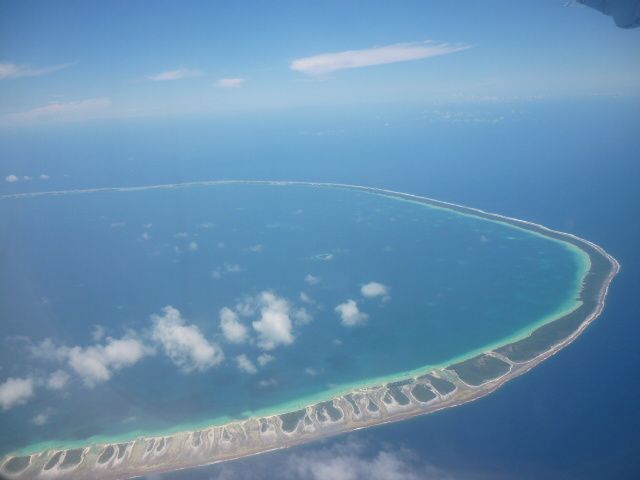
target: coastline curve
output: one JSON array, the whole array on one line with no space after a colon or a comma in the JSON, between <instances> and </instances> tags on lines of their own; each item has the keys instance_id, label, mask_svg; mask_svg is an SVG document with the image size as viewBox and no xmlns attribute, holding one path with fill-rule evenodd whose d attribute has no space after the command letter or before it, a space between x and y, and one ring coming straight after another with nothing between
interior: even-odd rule
<instances>
[{"instance_id":1,"label":"coastline curve","mask_svg":"<svg viewBox=\"0 0 640 480\"><path fill-rule=\"evenodd\" d=\"M390 190L348 184L286 181L219 180L135 187L87 189L2 195L0 200L32 197L213 186L223 184L254 184L278 186L301 185L314 187L347 189L421 204L513 226L564 243L586 255L589 262L582 279L578 306L556 317L546 319L521 337L453 361L447 365L417 369L385 382L333 393L331 397L294 410L206 426L195 430L155 435L143 435L120 442L79 442L71 447L42 449L33 453L17 452L0 458L0 473L9 478L33 478L41 474L54 478L124 478L206 465L285 448L325 437L380 424L398 421L456 406L484 397L514 378L527 372L571 343L602 313L610 284L621 268L619 262L598 245L569 233L560 232L535 223L429 198Z\"/></svg>"}]
</instances>

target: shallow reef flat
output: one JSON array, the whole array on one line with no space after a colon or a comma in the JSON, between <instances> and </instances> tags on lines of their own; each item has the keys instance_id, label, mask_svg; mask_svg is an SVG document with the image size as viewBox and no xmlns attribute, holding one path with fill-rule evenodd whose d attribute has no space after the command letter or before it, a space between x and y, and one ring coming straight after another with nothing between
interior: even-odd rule
<instances>
[{"instance_id":1,"label":"shallow reef flat","mask_svg":"<svg viewBox=\"0 0 640 480\"><path fill-rule=\"evenodd\" d=\"M289 447L329 436L384 423L393 422L467 403L489 394L510 380L530 370L575 340L602 312L609 286L620 267L617 261L597 245L570 234L558 232L536 224L408 194L356 186L328 184L306 184L319 187L346 188L422 203L493 221L504 222L571 245L585 253L589 259L589 269L582 282L578 308L551 322L542 325L523 338L441 368L428 370L384 384L367 388L357 388L347 393L294 411L231 422L194 431L186 431L164 436L141 436L128 442L88 445L84 448L42 451L31 455L8 455L0 461L0 474L9 478L63 478L76 479L95 478L116 479L205 465ZM300 184L295 182L270 182L274 185ZM183 185L152 187L153 188L178 188ZM218 182L204 182L197 185L210 185Z\"/></svg>"}]
</instances>

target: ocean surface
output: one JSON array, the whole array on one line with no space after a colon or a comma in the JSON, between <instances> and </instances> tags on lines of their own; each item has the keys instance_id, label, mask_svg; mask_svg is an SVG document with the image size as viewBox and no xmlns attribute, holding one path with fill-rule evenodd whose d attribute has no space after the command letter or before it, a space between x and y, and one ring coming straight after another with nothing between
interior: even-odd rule
<instances>
[{"instance_id":1,"label":"ocean surface","mask_svg":"<svg viewBox=\"0 0 640 480\"><path fill-rule=\"evenodd\" d=\"M131 331L144 338L152 315L169 304L221 346L228 361L210 370L185 373L160 353L114 375L108 383L72 388L21 408L5 420L4 449L42 441L83 441L89 436L127 438L127 432L167 432L265 413L284 413L347 391L356 386L377 385L430 367L445 366L525 336L537 326L576 308L582 279L589 267L587 256L572 245L502 223L395 198L347 189L293 185L222 184L204 186L74 194L5 199L0 208L11 236L5 247L11 254L2 271L2 289L12 293L2 305L3 335L16 341L0 358L10 369L28 337L31 346L49 338L58 344L86 346L96 324L115 339ZM228 344L218 329L218 313L225 307L235 310L245 326L261 317L252 302L265 291L288 301L294 325L291 345L262 347L260 337L241 344ZM334 308L352 298L363 316L354 327L343 323ZM265 351L271 356L267 366L242 374L233 359L243 353L255 365ZM11 368L15 376L30 376L33 368L51 369L51 359ZM44 408L56 413L46 425L24 426ZM359 288L374 280L388 290L370 299Z\"/></svg>"},{"instance_id":2,"label":"ocean surface","mask_svg":"<svg viewBox=\"0 0 640 480\"><path fill-rule=\"evenodd\" d=\"M640 283L639 229L640 197L636 134L640 118L638 105L611 99L591 99L573 102L534 102L390 108L384 105L347 112L304 110L261 118L196 118L58 127L59 131L22 130L2 133L0 152L7 170L23 175L49 174L50 180L1 186L1 194L26 191L142 185L211 179L274 179L343 182L394 189L494 211L571 232L600 244L620 261L623 270L612 286L605 313L573 344L543 364L488 397L468 405L401 423L377 428L352 435L411 449L422 459L457 478L634 478L638 472L640 416L637 412L640 374L634 370L640 358L637 347L639 305L636 293ZM174 293L149 291L142 282L137 285L145 301L157 294L155 301L140 307L139 314L147 316L166 304L194 302L201 284L178 280L182 287ZM88 333L77 328L88 323L86 310L67 315L77 323L42 325L32 337L60 335L70 343ZM110 413L131 407L126 388L113 393ZM170 231L182 231L193 212L178 208L170 213L175 222ZM91 201L85 195L79 211L69 209L65 227L72 229ZM135 213L124 199L110 223L129 222L119 219ZM179 375L167 382L163 393L179 394ZM104 304L122 305L115 292L103 291ZM389 282L393 289L386 308L399 303L401 291ZM310 250L319 253L343 247L334 242ZM132 369L118 373L118 382L132 381ZM85 247L87 262L92 261L91 248ZM262 243L259 239L246 242L246 246ZM445 107L456 115L441 115ZM1 235L8 237L14 232L8 228ZM74 433L91 435L91 429ZM28 268L43 268L36 262Z\"/></svg>"}]
</instances>

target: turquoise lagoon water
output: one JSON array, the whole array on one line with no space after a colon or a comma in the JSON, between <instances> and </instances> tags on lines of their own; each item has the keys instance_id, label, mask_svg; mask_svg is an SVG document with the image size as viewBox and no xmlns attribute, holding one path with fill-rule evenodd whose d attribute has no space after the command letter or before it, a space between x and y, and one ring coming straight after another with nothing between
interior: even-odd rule
<instances>
[{"instance_id":1,"label":"turquoise lagoon water","mask_svg":"<svg viewBox=\"0 0 640 480\"><path fill-rule=\"evenodd\" d=\"M45 442L70 443L91 438L128 437L133 433L168 431L261 413L284 411L353 387L399 376L429 366L437 366L526 333L536 325L574 306L586 260L575 248L508 225L371 193L327 187L234 184L170 189L6 199L0 202L4 253L0 276L2 334L12 340L0 355L4 376L45 374L65 366L29 359L24 346L50 337L65 345L91 345L93 325L100 325L114 338L132 330L143 339L149 337L150 315L171 304L225 351L226 360L214 369L188 374L179 371L161 351L115 374L109 382L88 389L75 377L64 392L50 392L2 416L6 434L0 440L0 452ZM293 308L305 307L314 319L307 324L293 324L294 343L268 352L275 359L253 374L239 372L233 358L242 353L255 362L262 350L254 343L236 345L225 342L218 327L218 310L268 290L288 300ZM366 324L349 328L342 325L334 308L351 298L368 317ZM390 287L388 298L363 298L360 287L374 280ZM38 412L48 412L49 422L37 428L30 421ZM313 286L304 280L308 274L320 279Z\"/></svg>"}]
</instances>

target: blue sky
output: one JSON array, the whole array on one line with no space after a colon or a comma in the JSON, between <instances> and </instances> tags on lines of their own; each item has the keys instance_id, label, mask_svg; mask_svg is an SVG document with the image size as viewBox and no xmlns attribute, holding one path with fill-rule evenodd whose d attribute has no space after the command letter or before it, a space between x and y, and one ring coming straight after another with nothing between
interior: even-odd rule
<instances>
[{"instance_id":1,"label":"blue sky","mask_svg":"<svg viewBox=\"0 0 640 480\"><path fill-rule=\"evenodd\" d=\"M0 2L0 126L8 126L89 119L273 110L312 105L505 100L594 95L638 95L640 91L640 31L617 28L611 19L589 8L559 0L521 1L328 1L281 1L208 2L126 1L46 2L42 1ZM346 61L358 66L363 58L390 63L338 70L294 69L301 58L337 65L345 61L344 56L315 58L319 54L355 51ZM441 54L428 57L425 48ZM394 62L408 56L415 59Z\"/></svg>"}]
</instances>

